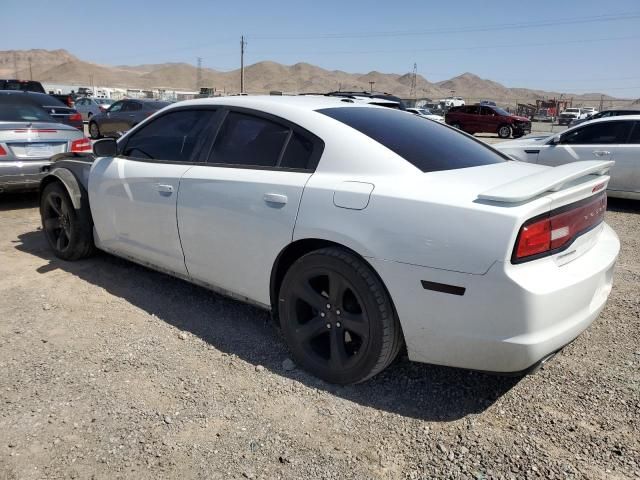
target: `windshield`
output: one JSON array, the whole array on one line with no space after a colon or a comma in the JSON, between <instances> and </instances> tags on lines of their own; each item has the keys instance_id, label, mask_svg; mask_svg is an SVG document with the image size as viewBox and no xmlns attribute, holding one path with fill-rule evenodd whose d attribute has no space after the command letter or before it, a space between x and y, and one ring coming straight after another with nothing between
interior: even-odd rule
<instances>
[{"instance_id":1,"label":"windshield","mask_svg":"<svg viewBox=\"0 0 640 480\"><path fill-rule=\"evenodd\" d=\"M41 121L49 122L54 121L45 111L38 107L33 105L10 103L0 101L0 121L10 121L19 122L24 121L26 122Z\"/></svg>"},{"instance_id":2,"label":"windshield","mask_svg":"<svg viewBox=\"0 0 640 480\"><path fill-rule=\"evenodd\" d=\"M392 109L347 107L320 109L317 111L361 132L394 152L423 172L458 169L505 162L509 159L481 142L454 129L435 122L425 121L414 115L407 115Z\"/></svg>"}]
</instances>

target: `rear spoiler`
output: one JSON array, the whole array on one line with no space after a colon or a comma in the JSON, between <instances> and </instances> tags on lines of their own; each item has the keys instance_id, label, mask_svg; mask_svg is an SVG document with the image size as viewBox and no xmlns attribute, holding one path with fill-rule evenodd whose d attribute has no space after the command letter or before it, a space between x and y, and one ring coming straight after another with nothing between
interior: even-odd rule
<instances>
[{"instance_id":1,"label":"rear spoiler","mask_svg":"<svg viewBox=\"0 0 640 480\"><path fill-rule=\"evenodd\" d=\"M539 172L493 188L478 195L478 199L509 203L515 203L525 201L547 192L553 192L561 190L564 185L573 180L589 175L601 176L606 174L615 162L594 160L574 162L562 165Z\"/></svg>"}]
</instances>

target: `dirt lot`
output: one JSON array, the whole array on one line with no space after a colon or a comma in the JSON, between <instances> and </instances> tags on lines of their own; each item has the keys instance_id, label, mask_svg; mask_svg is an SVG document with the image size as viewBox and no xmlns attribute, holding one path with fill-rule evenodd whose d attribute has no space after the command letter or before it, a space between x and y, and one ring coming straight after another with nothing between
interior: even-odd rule
<instances>
[{"instance_id":1,"label":"dirt lot","mask_svg":"<svg viewBox=\"0 0 640 480\"><path fill-rule=\"evenodd\" d=\"M383 479L406 478L640 478L640 202L612 202L608 218L624 244L608 306L593 326L540 371L524 378L507 378L411 363L403 358L367 384L334 388L286 364L287 352L264 312L105 254L72 264L52 258L40 229L35 195L4 195L0 205L0 479L81 478L262 478Z\"/></svg>"}]
</instances>

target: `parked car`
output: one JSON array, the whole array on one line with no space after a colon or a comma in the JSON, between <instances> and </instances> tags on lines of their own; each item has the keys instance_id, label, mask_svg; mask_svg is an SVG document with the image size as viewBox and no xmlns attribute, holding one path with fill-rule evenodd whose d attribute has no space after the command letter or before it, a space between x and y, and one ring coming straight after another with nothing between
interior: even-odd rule
<instances>
[{"instance_id":1,"label":"parked car","mask_svg":"<svg viewBox=\"0 0 640 480\"><path fill-rule=\"evenodd\" d=\"M435 114L427 108L407 108L406 110L411 113L427 119L443 123L445 122L445 118L443 116Z\"/></svg>"},{"instance_id":2,"label":"parked car","mask_svg":"<svg viewBox=\"0 0 640 480\"><path fill-rule=\"evenodd\" d=\"M96 139L106 136L118 136L127 131L140 122L165 106L169 105L169 102L155 100L137 99L130 99L114 102L105 112L92 115L89 121L89 131L91 138Z\"/></svg>"},{"instance_id":3,"label":"parked car","mask_svg":"<svg viewBox=\"0 0 640 480\"><path fill-rule=\"evenodd\" d=\"M93 94L93 92L91 88L85 87L79 87L77 93L78 96L92 96Z\"/></svg>"},{"instance_id":4,"label":"parked car","mask_svg":"<svg viewBox=\"0 0 640 480\"><path fill-rule=\"evenodd\" d=\"M39 93L46 93L41 83L37 81L29 80L5 79L0 79L0 90L8 90L25 91L29 91Z\"/></svg>"},{"instance_id":5,"label":"parked car","mask_svg":"<svg viewBox=\"0 0 640 480\"><path fill-rule=\"evenodd\" d=\"M0 92L0 192L25 189L37 189L43 176L42 168L51 164L50 158L57 153L91 151L91 143L82 133L75 128L62 124L51 118L48 113L39 106L28 100L22 95L5 95Z\"/></svg>"},{"instance_id":6,"label":"parked car","mask_svg":"<svg viewBox=\"0 0 640 480\"><path fill-rule=\"evenodd\" d=\"M464 131L470 134L481 133L496 133L502 138L508 138L512 136L517 138L531 132L531 123L528 118L514 115L498 107L474 105L462 106L464 107L453 108L448 111L445 116L446 123L456 128Z\"/></svg>"},{"instance_id":7,"label":"parked car","mask_svg":"<svg viewBox=\"0 0 640 480\"><path fill-rule=\"evenodd\" d=\"M640 108L633 109L627 108L625 109L612 109L599 112L587 118L583 119L576 119L571 121L570 126L574 126L585 122L591 120L595 120L601 118L605 118L622 115L636 115L640 114Z\"/></svg>"},{"instance_id":8,"label":"parked car","mask_svg":"<svg viewBox=\"0 0 640 480\"><path fill-rule=\"evenodd\" d=\"M88 97L84 97L82 98L78 98L76 102L75 107L82 116L83 120L87 121L94 115L106 112L114 102L113 100L104 98Z\"/></svg>"},{"instance_id":9,"label":"parked car","mask_svg":"<svg viewBox=\"0 0 640 480\"><path fill-rule=\"evenodd\" d=\"M518 160L552 166L560 165L580 160L614 160L615 164L611 169L611 178L608 185L608 195L614 197L640 199L640 111L633 115L605 117L583 123L558 134L549 136L531 137L517 141L513 141L496 144L495 147L504 153Z\"/></svg>"},{"instance_id":10,"label":"parked car","mask_svg":"<svg viewBox=\"0 0 640 480\"><path fill-rule=\"evenodd\" d=\"M482 100L478 103L481 105L493 106L497 106L497 105L495 101L487 100Z\"/></svg>"},{"instance_id":11,"label":"parked car","mask_svg":"<svg viewBox=\"0 0 640 480\"><path fill-rule=\"evenodd\" d=\"M0 95L8 95L20 97L26 102L29 102L42 108L48 113L50 117L56 121L63 123L78 129L84 131L81 115L74 109L67 106L57 99L51 96L46 94L22 91L0 91Z\"/></svg>"},{"instance_id":12,"label":"parked car","mask_svg":"<svg viewBox=\"0 0 640 480\"><path fill-rule=\"evenodd\" d=\"M445 109L449 109L453 107L457 107L464 106L465 102L462 97L448 97L440 100L440 104L443 105L444 110Z\"/></svg>"},{"instance_id":13,"label":"parked car","mask_svg":"<svg viewBox=\"0 0 640 480\"><path fill-rule=\"evenodd\" d=\"M604 222L608 161L579 162L555 168L511 161L493 148L450 127L396 110L316 96L241 96L192 100L174 104L139 124L118 140L102 139L94 143L94 156L58 160L41 184L41 212L44 235L56 256L69 261L89 255L95 247L271 310L296 364L327 381L342 384L364 381L389 366L405 342L410 360L496 372L522 371L538 364L578 336L599 315L611 290L612 270L620 248L616 234Z\"/></svg>"},{"instance_id":14,"label":"parked car","mask_svg":"<svg viewBox=\"0 0 640 480\"><path fill-rule=\"evenodd\" d=\"M586 119L598 113L598 109L597 111L594 107L582 107L582 111L581 116L582 119Z\"/></svg>"},{"instance_id":15,"label":"parked car","mask_svg":"<svg viewBox=\"0 0 640 480\"><path fill-rule=\"evenodd\" d=\"M582 112L580 108L571 107L566 109L559 115L558 120L558 125L569 125L573 120L582 118Z\"/></svg>"}]
</instances>

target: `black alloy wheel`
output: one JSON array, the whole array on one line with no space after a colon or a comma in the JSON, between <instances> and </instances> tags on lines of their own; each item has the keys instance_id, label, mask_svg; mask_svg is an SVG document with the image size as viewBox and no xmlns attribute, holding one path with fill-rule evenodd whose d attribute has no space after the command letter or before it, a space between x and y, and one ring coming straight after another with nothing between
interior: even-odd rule
<instances>
[{"instance_id":1,"label":"black alloy wheel","mask_svg":"<svg viewBox=\"0 0 640 480\"><path fill-rule=\"evenodd\" d=\"M281 290L279 307L282 330L296 362L307 370L326 381L342 384L355 383L366 380L386 367L395 357L402 343L400 328L390 299L379 279L364 262L350 252L335 248L327 248L306 255L296 262L286 274Z\"/></svg>"}]
</instances>

